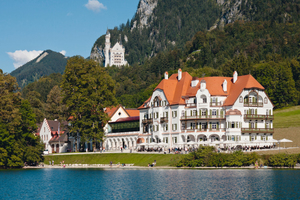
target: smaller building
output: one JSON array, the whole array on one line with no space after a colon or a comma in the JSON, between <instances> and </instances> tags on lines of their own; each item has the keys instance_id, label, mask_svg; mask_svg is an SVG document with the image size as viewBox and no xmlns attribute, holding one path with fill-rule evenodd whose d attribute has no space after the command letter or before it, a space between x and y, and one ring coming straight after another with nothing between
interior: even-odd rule
<instances>
[{"instance_id":1,"label":"smaller building","mask_svg":"<svg viewBox=\"0 0 300 200\"><path fill-rule=\"evenodd\" d=\"M69 140L67 132L68 126L67 122L60 123L58 120L48 120L45 118L41 124L38 124L38 128L37 135L39 135L44 145L44 149L49 151L47 152L52 153L61 153L70 151L72 141Z\"/></svg>"},{"instance_id":2,"label":"smaller building","mask_svg":"<svg viewBox=\"0 0 300 200\"><path fill-rule=\"evenodd\" d=\"M138 137L140 131L139 120L140 119L139 114L140 116L139 110L135 109L125 109L122 105L118 105L120 106L105 109L105 111L108 115L110 117L110 121L108 123L105 127L105 136L104 147L108 150L117 150L121 148L121 147L125 149L128 148L135 148L137 143Z\"/></svg>"}]
</instances>

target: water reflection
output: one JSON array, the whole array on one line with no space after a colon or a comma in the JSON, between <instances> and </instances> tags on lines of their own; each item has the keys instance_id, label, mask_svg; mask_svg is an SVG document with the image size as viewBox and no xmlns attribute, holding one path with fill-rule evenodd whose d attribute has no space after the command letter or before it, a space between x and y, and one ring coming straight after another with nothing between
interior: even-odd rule
<instances>
[{"instance_id":1,"label":"water reflection","mask_svg":"<svg viewBox=\"0 0 300 200\"><path fill-rule=\"evenodd\" d=\"M299 184L300 186L300 170L174 170L110 170L88 169L43 169L39 170L18 170L0 171L0 179L2 183L1 188L0 199L87 199L298 199L300 195Z\"/></svg>"}]
</instances>

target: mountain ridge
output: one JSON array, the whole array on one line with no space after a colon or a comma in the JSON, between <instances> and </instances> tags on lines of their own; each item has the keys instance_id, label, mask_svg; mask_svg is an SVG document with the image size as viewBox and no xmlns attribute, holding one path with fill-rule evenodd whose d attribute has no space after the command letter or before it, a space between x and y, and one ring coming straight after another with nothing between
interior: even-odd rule
<instances>
[{"instance_id":1,"label":"mountain ridge","mask_svg":"<svg viewBox=\"0 0 300 200\"><path fill-rule=\"evenodd\" d=\"M35 81L39 79L40 77L52 74L53 73L63 73L68 59L68 57L66 57L60 53L53 51L48 49L44 51L38 56L34 59L30 61L18 68L11 72L10 75L15 76L20 87L22 87L22 88L30 83Z\"/></svg>"}]
</instances>

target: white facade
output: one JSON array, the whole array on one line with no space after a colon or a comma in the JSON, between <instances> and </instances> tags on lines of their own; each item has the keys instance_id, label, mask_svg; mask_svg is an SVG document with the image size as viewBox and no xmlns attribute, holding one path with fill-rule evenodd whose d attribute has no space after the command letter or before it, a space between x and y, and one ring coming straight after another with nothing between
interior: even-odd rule
<instances>
[{"instance_id":1,"label":"white facade","mask_svg":"<svg viewBox=\"0 0 300 200\"><path fill-rule=\"evenodd\" d=\"M43 121L41 126L39 132L40 137L44 145L45 150L48 150L49 153L54 153L54 152L58 153L67 152L68 147L68 143L62 142L56 141L58 142L54 142L50 141L53 140L55 136L58 136L58 139L61 135L60 124L61 123L56 120L52 121L53 120L47 120L46 117Z\"/></svg>"},{"instance_id":2,"label":"white facade","mask_svg":"<svg viewBox=\"0 0 300 200\"><path fill-rule=\"evenodd\" d=\"M180 69L178 73L169 78L165 75L165 80L161 85L164 89L157 87L154 91L150 99L143 104L140 108L140 131L139 138L143 138L146 143L153 142L159 143L163 142L168 144L169 147L178 147L190 144L200 144L209 145L221 143L221 147L226 140L225 146L237 146L272 145L268 141L272 141L274 132L273 125L273 105L266 94L263 87L250 75L243 76L239 77L235 71L233 78L225 77L218 77L213 81L214 77L209 77L209 83L215 84L209 88L205 80L207 78L188 79L186 74L184 79ZM186 91L194 91L185 95L183 92L181 97L185 103L174 103L173 99L167 98L165 92L172 90L171 86L166 87L167 81L174 77L178 78L174 84L180 84L180 81L189 81L189 87ZM174 96L183 91L176 91L185 86L175 86ZM222 91L222 95L216 94L216 86L219 91ZM240 92L236 93L241 86ZM236 100L232 100L234 95Z\"/></svg>"},{"instance_id":3,"label":"white facade","mask_svg":"<svg viewBox=\"0 0 300 200\"><path fill-rule=\"evenodd\" d=\"M118 42L111 48L110 38L110 34L108 30L105 37L105 47L104 51L105 59L105 67L109 66L108 65L112 66L113 65L119 66L126 65L127 63L127 61L125 59L125 49L121 43L119 42Z\"/></svg>"}]
</instances>

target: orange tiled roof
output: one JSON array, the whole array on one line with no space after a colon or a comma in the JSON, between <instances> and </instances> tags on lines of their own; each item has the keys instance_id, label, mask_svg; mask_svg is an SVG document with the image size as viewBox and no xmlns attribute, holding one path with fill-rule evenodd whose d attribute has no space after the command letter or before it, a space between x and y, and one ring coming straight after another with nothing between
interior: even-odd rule
<instances>
[{"instance_id":1,"label":"orange tiled roof","mask_svg":"<svg viewBox=\"0 0 300 200\"><path fill-rule=\"evenodd\" d=\"M127 113L128 113L130 117L139 116L140 112L139 110L135 109L125 109Z\"/></svg>"},{"instance_id":2,"label":"orange tiled roof","mask_svg":"<svg viewBox=\"0 0 300 200\"><path fill-rule=\"evenodd\" d=\"M113 115L121 105L121 103L119 106L115 107L108 107L106 108L105 113L107 113L107 115L111 118Z\"/></svg>"},{"instance_id":3,"label":"orange tiled roof","mask_svg":"<svg viewBox=\"0 0 300 200\"><path fill-rule=\"evenodd\" d=\"M185 104L183 96L189 96L191 97L196 96L197 91L200 89L200 84L203 79L206 83L206 88L212 96L227 96L227 97L223 105L226 106L233 105L238 97L244 88L245 89L254 88L264 90L264 87L251 75L238 76L236 83L233 83L233 77L211 77L195 78L193 79L191 75L186 72L182 72L182 77L180 81L178 81L178 74L174 74L168 79L163 79L159 84L154 90L161 89L164 93L170 105ZM194 87L191 87L191 80L199 80L198 84ZM227 92L223 92L223 83L225 79L227 82ZM151 97L142 105L137 109L143 109L145 104L149 101Z\"/></svg>"}]
</instances>

